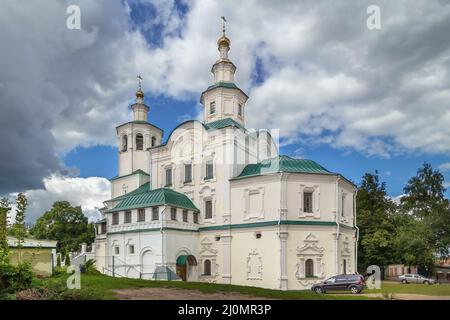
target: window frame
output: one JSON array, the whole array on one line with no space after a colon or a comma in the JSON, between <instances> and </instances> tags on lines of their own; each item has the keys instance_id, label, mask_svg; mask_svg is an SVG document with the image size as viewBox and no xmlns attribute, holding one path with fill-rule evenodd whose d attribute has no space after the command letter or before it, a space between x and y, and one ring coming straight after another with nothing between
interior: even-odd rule
<instances>
[{"instance_id":1,"label":"window frame","mask_svg":"<svg viewBox=\"0 0 450 320\"><path fill-rule=\"evenodd\" d=\"M136 150L139 151L143 151L144 149L144 138L143 134L139 133L137 133L135 137ZM138 137L139 139L139 144L138 141ZM142 139L142 140L140 139L141 137Z\"/></svg>"},{"instance_id":2,"label":"window frame","mask_svg":"<svg viewBox=\"0 0 450 320\"><path fill-rule=\"evenodd\" d=\"M171 187L173 183L173 170L172 172L173 168L171 167L167 168L165 168L165 187ZM170 177L170 183L168 183L169 181L168 177ZM170 171L170 176L169 174Z\"/></svg>"},{"instance_id":3,"label":"window frame","mask_svg":"<svg viewBox=\"0 0 450 320\"><path fill-rule=\"evenodd\" d=\"M132 223L132 214L131 210L126 210L128 211L124 211L124 224L128 224Z\"/></svg>"},{"instance_id":4,"label":"window frame","mask_svg":"<svg viewBox=\"0 0 450 320\"><path fill-rule=\"evenodd\" d=\"M135 248L134 244L130 244L129 246L128 244L128 253L131 255L135 254Z\"/></svg>"},{"instance_id":5,"label":"window frame","mask_svg":"<svg viewBox=\"0 0 450 320\"><path fill-rule=\"evenodd\" d=\"M152 207L152 216L151 214L152 221L159 221L159 207Z\"/></svg>"},{"instance_id":6,"label":"window frame","mask_svg":"<svg viewBox=\"0 0 450 320\"><path fill-rule=\"evenodd\" d=\"M192 163L188 163L184 164L184 183L191 183L192 181ZM186 169L189 168L189 170ZM189 175L189 180L188 178Z\"/></svg>"},{"instance_id":7,"label":"window frame","mask_svg":"<svg viewBox=\"0 0 450 320\"><path fill-rule=\"evenodd\" d=\"M311 278L315 276L314 273L314 260L310 258L309 257L306 261L305 259L305 277L307 278Z\"/></svg>"},{"instance_id":8,"label":"window frame","mask_svg":"<svg viewBox=\"0 0 450 320\"><path fill-rule=\"evenodd\" d=\"M195 224L199 224L199 216L198 212L194 212L193 215L193 223Z\"/></svg>"},{"instance_id":9,"label":"window frame","mask_svg":"<svg viewBox=\"0 0 450 320\"><path fill-rule=\"evenodd\" d=\"M122 152L127 152L128 148L128 137L127 135L123 135L122 138Z\"/></svg>"},{"instance_id":10,"label":"window frame","mask_svg":"<svg viewBox=\"0 0 450 320\"><path fill-rule=\"evenodd\" d=\"M177 208L173 207L171 207L170 210L170 215L171 221L177 221Z\"/></svg>"},{"instance_id":11,"label":"window frame","mask_svg":"<svg viewBox=\"0 0 450 320\"><path fill-rule=\"evenodd\" d=\"M112 225L118 225L120 220L119 219L119 214L118 212L114 212L112 215Z\"/></svg>"},{"instance_id":12,"label":"window frame","mask_svg":"<svg viewBox=\"0 0 450 320\"><path fill-rule=\"evenodd\" d=\"M188 222L188 210L184 209L182 212L182 221L184 222Z\"/></svg>"},{"instance_id":13,"label":"window frame","mask_svg":"<svg viewBox=\"0 0 450 320\"><path fill-rule=\"evenodd\" d=\"M213 115L216 114L216 103L215 101L211 101L209 107L209 115Z\"/></svg>"},{"instance_id":14,"label":"window frame","mask_svg":"<svg viewBox=\"0 0 450 320\"><path fill-rule=\"evenodd\" d=\"M212 274L212 263L210 259L205 259L203 263L203 276L211 276Z\"/></svg>"},{"instance_id":15,"label":"window frame","mask_svg":"<svg viewBox=\"0 0 450 320\"><path fill-rule=\"evenodd\" d=\"M205 180L209 180L214 179L214 161L212 159L205 161ZM209 174L210 172L210 176Z\"/></svg>"},{"instance_id":16,"label":"window frame","mask_svg":"<svg viewBox=\"0 0 450 320\"><path fill-rule=\"evenodd\" d=\"M213 201L210 199L208 199L204 201L205 216L205 220L212 219L213 217Z\"/></svg>"},{"instance_id":17,"label":"window frame","mask_svg":"<svg viewBox=\"0 0 450 320\"><path fill-rule=\"evenodd\" d=\"M238 104L238 116L242 117L242 104Z\"/></svg>"},{"instance_id":18,"label":"window frame","mask_svg":"<svg viewBox=\"0 0 450 320\"><path fill-rule=\"evenodd\" d=\"M313 202L313 196L314 192L312 191L303 191L303 205L302 203L303 208L303 212L309 214L313 213L314 209ZM310 196L309 203L309 207L307 203L307 198L309 198ZM307 195L309 196L306 196Z\"/></svg>"},{"instance_id":19,"label":"window frame","mask_svg":"<svg viewBox=\"0 0 450 320\"><path fill-rule=\"evenodd\" d=\"M145 222L146 214L145 215L145 210L144 208L140 208L139 210L138 208L137 222ZM141 215L142 213L143 217Z\"/></svg>"}]
</instances>

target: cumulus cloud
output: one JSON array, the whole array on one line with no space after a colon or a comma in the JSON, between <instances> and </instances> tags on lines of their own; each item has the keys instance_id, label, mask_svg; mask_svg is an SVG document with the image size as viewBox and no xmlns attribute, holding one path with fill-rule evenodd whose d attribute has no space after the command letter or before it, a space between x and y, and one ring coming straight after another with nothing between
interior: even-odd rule
<instances>
[{"instance_id":1,"label":"cumulus cloud","mask_svg":"<svg viewBox=\"0 0 450 320\"><path fill-rule=\"evenodd\" d=\"M110 197L110 183L107 179L98 177L80 178L73 178L57 175L53 175L43 180L44 188L42 189L29 190L24 192L28 201L28 205L26 215L26 221L32 223L44 213L52 208L52 204L56 201L69 201L74 206L81 206L83 213L88 217L90 221L96 221L100 216L99 209L103 207L103 201ZM15 206L13 206L11 211L10 220L13 221L15 214ZM10 194L10 199L14 202L15 194Z\"/></svg>"},{"instance_id":2,"label":"cumulus cloud","mask_svg":"<svg viewBox=\"0 0 450 320\"><path fill-rule=\"evenodd\" d=\"M58 156L78 146L115 145L114 125L129 119L128 105L136 85L135 75L143 74L148 98L160 94L177 99L198 101L199 94L211 83L210 66L218 57L215 41L220 33L220 16L225 15L228 21L227 34L231 39L231 58L238 67L236 83L251 96L246 110L247 125L252 128L281 128L280 134L284 144L298 144L298 149L310 144L325 144L366 154L387 157L393 154L412 152L450 154L450 43L447 38L450 27L450 1L376 1L381 8L382 30L368 30L366 26L366 9L373 1L290 1L252 0L238 3L207 0L75 1L29 1L25 4L10 0L0 2L0 41L2 45L0 64L0 122L4 152L0 153L0 193L43 188L42 179L56 172L67 176L68 170ZM82 15L82 30L69 30L65 27L68 4L79 4Z\"/></svg>"},{"instance_id":3,"label":"cumulus cloud","mask_svg":"<svg viewBox=\"0 0 450 320\"><path fill-rule=\"evenodd\" d=\"M438 166L439 169L444 172L449 171L450 171L450 162L446 162L448 163L443 163Z\"/></svg>"}]
</instances>

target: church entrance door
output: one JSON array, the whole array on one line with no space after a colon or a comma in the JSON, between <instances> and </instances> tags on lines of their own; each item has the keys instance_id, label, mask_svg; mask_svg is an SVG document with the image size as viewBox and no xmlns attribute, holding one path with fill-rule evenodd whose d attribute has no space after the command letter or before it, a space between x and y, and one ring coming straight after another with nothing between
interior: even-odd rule
<instances>
[{"instance_id":1,"label":"church entrance door","mask_svg":"<svg viewBox=\"0 0 450 320\"><path fill-rule=\"evenodd\" d=\"M192 255L181 255L177 258L176 263L176 272L179 277L184 281L187 281L187 273L188 267L196 266L197 264L196 258Z\"/></svg>"}]
</instances>

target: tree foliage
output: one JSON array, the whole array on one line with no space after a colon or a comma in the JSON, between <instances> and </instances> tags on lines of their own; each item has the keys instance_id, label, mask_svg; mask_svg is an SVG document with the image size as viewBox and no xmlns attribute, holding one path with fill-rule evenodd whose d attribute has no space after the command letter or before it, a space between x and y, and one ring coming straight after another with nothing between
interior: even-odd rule
<instances>
[{"instance_id":1,"label":"tree foliage","mask_svg":"<svg viewBox=\"0 0 450 320\"><path fill-rule=\"evenodd\" d=\"M6 198L1 198L0 201L0 265L4 265L9 263L9 248L7 240L7 232L8 216L8 212L11 210L9 200Z\"/></svg>"},{"instance_id":2,"label":"tree foliage","mask_svg":"<svg viewBox=\"0 0 450 320\"><path fill-rule=\"evenodd\" d=\"M50 211L45 212L44 215L39 218L31 230L31 232L36 238L56 240L58 241L58 250L64 254L70 251L77 251L82 243L89 243L93 242L95 235L94 228L92 223L88 223L88 219L83 214L80 206L74 207L67 201L56 201L53 205Z\"/></svg>"},{"instance_id":3,"label":"tree foliage","mask_svg":"<svg viewBox=\"0 0 450 320\"><path fill-rule=\"evenodd\" d=\"M25 214L27 206L27 198L23 193L19 193L16 199L16 203L17 207L16 210L15 220L11 230L14 237L18 240L19 260L21 260L21 256L20 251L22 247L22 244L27 234L27 230L25 224Z\"/></svg>"},{"instance_id":4,"label":"tree foliage","mask_svg":"<svg viewBox=\"0 0 450 320\"><path fill-rule=\"evenodd\" d=\"M392 218L396 209L396 204L387 197L385 183L379 181L378 171L374 174L370 173L366 173L363 177L357 196L357 222L360 232L359 236L358 253L359 265L364 268L370 265L376 264L382 266L394 261L392 245L392 234L395 228L392 222Z\"/></svg>"},{"instance_id":5,"label":"tree foliage","mask_svg":"<svg viewBox=\"0 0 450 320\"><path fill-rule=\"evenodd\" d=\"M360 232L358 258L359 265L364 268L372 264L383 266L393 263L401 263L411 266L418 266L430 271L436 259L437 253L443 257L447 256L450 245L450 213L449 200L445 198L444 178L438 170L434 170L430 164L425 163L422 167L418 169L417 174L409 180L404 189L405 194L401 199L399 207L387 197L385 183L380 183L378 173L372 174L368 173L364 175L357 196L357 222Z\"/></svg>"},{"instance_id":6,"label":"tree foliage","mask_svg":"<svg viewBox=\"0 0 450 320\"><path fill-rule=\"evenodd\" d=\"M450 209L449 200L445 198L444 194L446 190L444 186L444 177L438 170L434 170L430 164L424 162L423 167L419 168L416 175L410 179L404 189L405 195L401 200L401 208L403 212L411 214L414 218L420 222L427 233L424 237L430 247L443 258L448 257L450 244Z\"/></svg>"}]
</instances>

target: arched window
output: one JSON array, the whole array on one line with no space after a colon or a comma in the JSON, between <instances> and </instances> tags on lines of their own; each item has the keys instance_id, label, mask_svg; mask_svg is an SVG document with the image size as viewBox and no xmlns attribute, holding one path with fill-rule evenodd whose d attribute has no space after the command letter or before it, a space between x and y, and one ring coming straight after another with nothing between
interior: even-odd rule
<instances>
[{"instance_id":1,"label":"arched window","mask_svg":"<svg viewBox=\"0 0 450 320\"><path fill-rule=\"evenodd\" d=\"M143 150L143 146L144 142L143 135L141 134L137 134L136 137L136 150Z\"/></svg>"},{"instance_id":2,"label":"arched window","mask_svg":"<svg viewBox=\"0 0 450 320\"><path fill-rule=\"evenodd\" d=\"M312 259L307 259L305 263L305 276L308 277L313 277L314 275L314 263Z\"/></svg>"},{"instance_id":3,"label":"arched window","mask_svg":"<svg viewBox=\"0 0 450 320\"><path fill-rule=\"evenodd\" d=\"M122 151L125 152L126 152L128 148L127 146L128 138L127 140L127 135L124 135L122 138Z\"/></svg>"},{"instance_id":4,"label":"arched window","mask_svg":"<svg viewBox=\"0 0 450 320\"><path fill-rule=\"evenodd\" d=\"M152 147L156 146L156 137L152 137L151 140L151 145Z\"/></svg>"},{"instance_id":5,"label":"arched window","mask_svg":"<svg viewBox=\"0 0 450 320\"><path fill-rule=\"evenodd\" d=\"M204 270L203 274L206 275L211 275L211 261L209 260L205 260L204 263Z\"/></svg>"}]
</instances>

